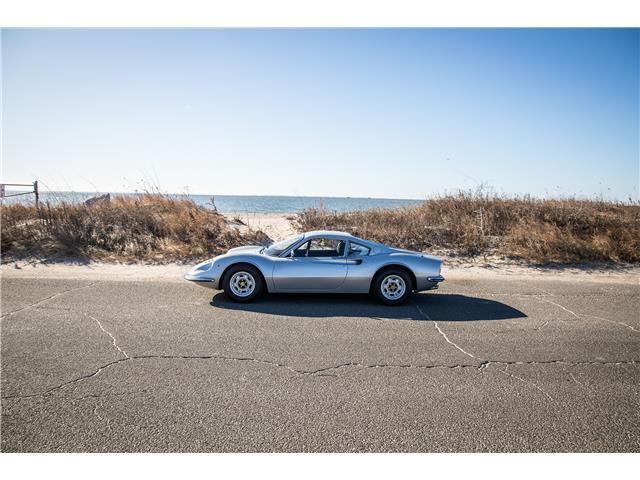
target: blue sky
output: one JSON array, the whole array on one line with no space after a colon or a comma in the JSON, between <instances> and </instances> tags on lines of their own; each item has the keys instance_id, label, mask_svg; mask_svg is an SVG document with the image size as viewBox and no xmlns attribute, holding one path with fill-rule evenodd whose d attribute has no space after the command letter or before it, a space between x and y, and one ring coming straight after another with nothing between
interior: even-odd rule
<instances>
[{"instance_id":1,"label":"blue sky","mask_svg":"<svg viewBox=\"0 0 640 480\"><path fill-rule=\"evenodd\" d=\"M141 181L158 185L163 191L214 194L299 195L421 198L487 183L498 192L542 196L601 196L620 199L638 198L639 168L639 30L574 29L378 30L169 29L125 30L2 30L3 182L40 180L52 190L133 191Z\"/></svg>"}]
</instances>

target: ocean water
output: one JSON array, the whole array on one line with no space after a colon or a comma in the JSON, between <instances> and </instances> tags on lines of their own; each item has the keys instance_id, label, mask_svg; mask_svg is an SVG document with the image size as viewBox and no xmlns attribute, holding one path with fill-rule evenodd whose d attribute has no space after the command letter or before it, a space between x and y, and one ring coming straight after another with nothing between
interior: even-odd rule
<instances>
[{"instance_id":1,"label":"ocean water","mask_svg":"<svg viewBox=\"0 0 640 480\"><path fill-rule=\"evenodd\" d=\"M189 198L198 204L207 208L213 208L212 199L217 210L224 213L231 212L254 213L296 213L306 208L322 206L328 210L341 212L363 210L378 208L392 208L419 204L422 200L406 199L392 199L345 197L303 197L281 196L200 195L169 194L176 198ZM40 192L40 202L55 204L62 202L82 202L89 198L103 194L94 192ZM3 203L34 203L34 195L3 198ZM111 196L136 196L136 193L116 193Z\"/></svg>"}]
</instances>

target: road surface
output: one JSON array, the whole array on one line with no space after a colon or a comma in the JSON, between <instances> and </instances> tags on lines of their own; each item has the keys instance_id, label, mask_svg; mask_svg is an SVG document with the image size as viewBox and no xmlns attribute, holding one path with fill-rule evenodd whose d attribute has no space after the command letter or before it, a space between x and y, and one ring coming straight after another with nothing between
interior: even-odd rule
<instances>
[{"instance_id":1,"label":"road surface","mask_svg":"<svg viewBox=\"0 0 640 480\"><path fill-rule=\"evenodd\" d=\"M89 451L94 452L197 451L640 451L640 299L637 281L609 282L576 275L576 281L542 276L501 276L479 279L450 277L438 292L418 294L403 307L383 307L363 296L271 296L249 305L232 304L220 293L175 280L151 281L22 277L15 275L2 278L2 418L1 447L3 451Z\"/></svg>"}]
</instances>

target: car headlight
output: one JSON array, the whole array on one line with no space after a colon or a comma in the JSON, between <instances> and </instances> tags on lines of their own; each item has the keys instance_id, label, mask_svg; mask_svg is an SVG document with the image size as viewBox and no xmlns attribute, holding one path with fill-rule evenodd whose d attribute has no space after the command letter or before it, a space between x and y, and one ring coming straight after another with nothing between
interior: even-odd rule
<instances>
[{"instance_id":1,"label":"car headlight","mask_svg":"<svg viewBox=\"0 0 640 480\"><path fill-rule=\"evenodd\" d=\"M207 271L211 268L213 264L213 260L208 260L206 261L196 265L192 270L192 272L202 272Z\"/></svg>"}]
</instances>

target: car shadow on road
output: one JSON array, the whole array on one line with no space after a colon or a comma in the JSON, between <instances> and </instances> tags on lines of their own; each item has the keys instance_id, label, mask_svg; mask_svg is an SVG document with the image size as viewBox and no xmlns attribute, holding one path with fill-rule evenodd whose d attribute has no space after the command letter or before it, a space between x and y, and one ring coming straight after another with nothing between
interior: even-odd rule
<instances>
[{"instance_id":1,"label":"car shadow on road","mask_svg":"<svg viewBox=\"0 0 640 480\"><path fill-rule=\"evenodd\" d=\"M390 320L394 319L424 321L430 320L441 321L471 321L515 319L528 317L522 311L501 302L488 299L457 294L415 294L406 304L399 306L389 306L381 305L367 295L298 294L272 294L266 295L250 303L234 303L221 292L213 297L210 306L217 308L282 316L321 318L332 317L362 317L377 320Z\"/></svg>"}]
</instances>

